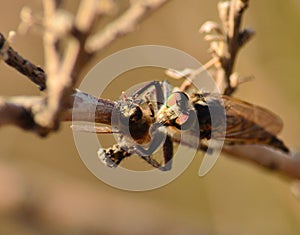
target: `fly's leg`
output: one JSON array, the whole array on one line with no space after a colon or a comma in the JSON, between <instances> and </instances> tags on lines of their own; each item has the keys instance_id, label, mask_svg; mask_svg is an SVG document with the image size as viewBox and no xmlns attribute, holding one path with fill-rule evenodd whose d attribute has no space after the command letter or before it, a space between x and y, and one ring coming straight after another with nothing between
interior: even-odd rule
<instances>
[{"instance_id":1,"label":"fly's leg","mask_svg":"<svg viewBox=\"0 0 300 235\"><path fill-rule=\"evenodd\" d=\"M155 168L158 168L163 171L170 170L172 165L173 149L171 138L167 136L163 146L164 156L164 161L165 165L163 166L150 156L156 150L163 140L165 134L159 131L158 131L153 137L154 140L151 143L148 149L144 148L141 146L137 146L133 149L129 149L125 150L120 145L116 144L112 147L105 149L101 147L98 151L98 157L103 164L107 166L112 168L116 168L125 158L131 156L132 154L136 154L140 156L144 160L148 163Z\"/></svg>"},{"instance_id":2,"label":"fly's leg","mask_svg":"<svg viewBox=\"0 0 300 235\"><path fill-rule=\"evenodd\" d=\"M143 156L150 156L160 145L163 141L165 137L165 133L162 132L158 130L156 130L151 138L151 140L150 144L148 148L144 148L144 147L139 145L135 146L135 151L138 155ZM153 126L155 125L154 123Z\"/></svg>"},{"instance_id":3,"label":"fly's leg","mask_svg":"<svg viewBox=\"0 0 300 235\"><path fill-rule=\"evenodd\" d=\"M99 149L97 153L98 153L98 157L103 164L107 166L112 168L116 168L125 158L131 156L136 151L128 152L121 148L120 147L119 145L113 145L115 146L106 149L102 148ZM162 165L155 160L156 159L151 158L151 156L141 156L141 158L151 165L156 168L160 168L161 166Z\"/></svg>"},{"instance_id":4,"label":"fly's leg","mask_svg":"<svg viewBox=\"0 0 300 235\"><path fill-rule=\"evenodd\" d=\"M202 142L201 140L198 147L198 149L199 149L204 152L206 152L208 149L208 145L207 144Z\"/></svg>"},{"instance_id":5,"label":"fly's leg","mask_svg":"<svg viewBox=\"0 0 300 235\"><path fill-rule=\"evenodd\" d=\"M106 149L102 148L99 148L98 153L97 151L98 157L103 164L107 166L112 168L116 168L121 162L122 160L131 155L132 155L131 153L123 149L117 144L116 144L111 147Z\"/></svg>"},{"instance_id":6,"label":"fly's leg","mask_svg":"<svg viewBox=\"0 0 300 235\"><path fill-rule=\"evenodd\" d=\"M160 107L164 102L165 101L164 96L164 91L163 91L161 83L158 81L152 81L143 87L134 92L132 96L134 98L136 98L144 92L149 88L152 86L154 86L157 98L158 107L160 108Z\"/></svg>"},{"instance_id":7,"label":"fly's leg","mask_svg":"<svg viewBox=\"0 0 300 235\"><path fill-rule=\"evenodd\" d=\"M206 153L211 154L213 153L213 148L210 148L207 143L205 143L202 141L200 141L198 148L199 149L204 152L208 152Z\"/></svg>"},{"instance_id":8,"label":"fly's leg","mask_svg":"<svg viewBox=\"0 0 300 235\"><path fill-rule=\"evenodd\" d=\"M140 155L140 157L151 165L156 168L158 168L163 171L167 171L171 169L172 165L173 151L173 146L171 138L167 135L163 146L164 164L163 166L154 159L151 157L152 151L151 151L155 144L159 143L158 142L149 147L149 149L146 149L139 146L136 146L136 153ZM163 139L160 139L160 144ZM160 135L164 136L162 132Z\"/></svg>"},{"instance_id":9,"label":"fly's leg","mask_svg":"<svg viewBox=\"0 0 300 235\"><path fill-rule=\"evenodd\" d=\"M151 165L156 168L158 168L163 171L165 171L170 170L172 166L173 150L173 144L170 136L168 135L165 137L165 133L161 132L162 131L157 130L155 134L153 135L152 140L148 149L145 148L141 146L136 146L135 149L135 153L137 154ZM165 138L165 139L163 146L164 164L163 166L151 157L151 154L157 149L164 139Z\"/></svg>"},{"instance_id":10,"label":"fly's leg","mask_svg":"<svg viewBox=\"0 0 300 235\"><path fill-rule=\"evenodd\" d=\"M162 165L152 158L151 157L151 156L155 150L159 147L164 140L166 134L156 129L159 127L153 126L154 131L152 130L154 133L155 134L151 137L151 141L149 147L147 148L144 147L139 145L135 146L135 148L134 152L151 165L156 168L160 168L161 170L165 170L160 166Z\"/></svg>"},{"instance_id":11,"label":"fly's leg","mask_svg":"<svg viewBox=\"0 0 300 235\"><path fill-rule=\"evenodd\" d=\"M150 93L149 92L145 94L145 98L147 105L149 108L151 112L151 115L149 116L154 117L155 117L155 109L150 97Z\"/></svg>"},{"instance_id":12,"label":"fly's leg","mask_svg":"<svg viewBox=\"0 0 300 235\"><path fill-rule=\"evenodd\" d=\"M164 166L160 168L161 170L165 171L170 170L172 166L173 150L173 143L170 136L168 135L167 134L163 147L164 162Z\"/></svg>"},{"instance_id":13,"label":"fly's leg","mask_svg":"<svg viewBox=\"0 0 300 235\"><path fill-rule=\"evenodd\" d=\"M159 168L159 169L161 168L161 164L154 159L150 156L142 156L140 157L148 163L155 168Z\"/></svg>"}]
</instances>

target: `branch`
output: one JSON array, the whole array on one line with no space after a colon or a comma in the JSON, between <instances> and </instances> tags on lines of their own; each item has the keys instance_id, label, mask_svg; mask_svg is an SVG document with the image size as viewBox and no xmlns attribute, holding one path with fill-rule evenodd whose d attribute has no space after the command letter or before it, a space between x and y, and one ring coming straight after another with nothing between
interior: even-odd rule
<instances>
[{"instance_id":1,"label":"branch","mask_svg":"<svg viewBox=\"0 0 300 235\"><path fill-rule=\"evenodd\" d=\"M97 37L89 35L95 25L97 16L103 14L100 8L95 11L97 1L91 0L81 4L74 22L72 23L65 23L66 27L65 31L69 30L71 35L68 35L65 53L61 58L58 56L57 45L63 38L58 34L65 30L54 31L60 27L53 25L56 19L55 5L52 0L44 0L45 12L45 25L46 29L44 38L45 50L46 71L48 76L47 85L47 103L46 107L42 107L40 112L35 115L35 120L39 125L44 126L50 129L56 129L62 114L71 101L70 96L81 72L96 52L98 52L110 44L121 35L131 32L133 30L128 30L128 26L133 26L140 22L148 12L157 8L166 0L137 1L133 3L125 15L115 21L119 23L111 23L109 27L110 32L117 32L111 40L107 41L101 41L100 39L106 37L108 31L100 32ZM93 43L89 44L88 42L94 39L97 38L97 47L93 46ZM93 50L89 50L89 45L92 45ZM90 17L82 17L83 13ZM71 16L67 20L72 21ZM68 27L73 24L73 27Z\"/></svg>"},{"instance_id":2,"label":"branch","mask_svg":"<svg viewBox=\"0 0 300 235\"><path fill-rule=\"evenodd\" d=\"M14 125L26 130L31 129L32 129L34 125L34 121L26 108L25 109L23 105L18 105L18 104L5 99L5 98L0 97L0 126L9 125Z\"/></svg>"},{"instance_id":3,"label":"branch","mask_svg":"<svg viewBox=\"0 0 300 235\"><path fill-rule=\"evenodd\" d=\"M230 1L226 1L218 3L219 16L222 23L222 28L217 23L209 21L203 24L200 29L200 32L207 34L204 38L205 40L210 42L210 51L213 57L219 59L215 64L216 74L215 79L221 91L226 95L231 95L237 88L240 83L244 82L243 78L239 78L236 73L233 73L236 57L241 47L253 37L254 31L250 29L241 29L241 26L243 14L248 6L249 0L234 0Z\"/></svg>"},{"instance_id":4,"label":"branch","mask_svg":"<svg viewBox=\"0 0 300 235\"><path fill-rule=\"evenodd\" d=\"M11 47L10 47L8 42L1 32L0 34L0 54L4 62L8 65L12 67L28 78L34 83L39 86L39 90L44 90L46 87L46 76L44 71L42 68L35 65L21 56Z\"/></svg>"},{"instance_id":5,"label":"branch","mask_svg":"<svg viewBox=\"0 0 300 235\"><path fill-rule=\"evenodd\" d=\"M44 136L48 133L48 129L44 127L37 124L34 120L34 116L37 110L44 105L46 101L44 97L35 96L35 97L22 96L20 97L14 97L8 98L4 97L0 97L0 127L7 125L12 125L17 126L25 130L34 132L40 135L40 136ZM115 103L109 100L94 97L90 95L79 90L75 90L70 98L71 102L71 106L65 110L61 117L60 121L82 121L95 123L108 124L108 126L111 122L111 117L112 113Z\"/></svg>"},{"instance_id":6,"label":"branch","mask_svg":"<svg viewBox=\"0 0 300 235\"><path fill-rule=\"evenodd\" d=\"M276 151L270 148L258 146L227 146L223 148L223 152L227 153L229 157L240 160L244 160L249 161L253 163L258 166L271 170L275 172L291 178L300 179L300 159L299 154L295 153L296 154L285 154L279 151Z\"/></svg>"},{"instance_id":7,"label":"branch","mask_svg":"<svg viewBox=\"0 0 300 235\"><path fill-rule=\"evenodd\" d=\"M76 89L72 96L72 106L68 108L62 116L61 121L82 121L103 124L111 125L111 117L113 110L115 106L115 102L101 98L97 98L89 94L83 92L77 89Z\"/></svg>"},{"instance_id":8,"label":"branch","mask_svg":"<svg viewBox=\"0 0 300 235\"><path fill-rule=\"evenodd\" d=\"M100 51L110 44L114 40L119 37L127 34L135 30L139 22L147 16L151 12L163 5L168 0L135 0L132 4L128 10L124 14L114 21L106 26L103 30L90 37L87 41L86 46L86 50L92 53L96 51Z\"/></svg>"},{"instance_id":9,"label":"branch","mask_svg":"<svg viewBox=\"0 0 300 235\"><path fill-rule=\"evenodd\" d=\"M0 36L0 52L5 62L29 78L43 90L47 87L46 93L46 97L41 99L40 105L35 106L34 112L31 108L26 109L27 114L32 117L33 125L38 127L38 133L43 136L58 129L60 120L64 119L66 111L72 105L74 90L74 85L78 80L81 73L85 67L96 53L105 48L120 36L131 32L141 20L145 18L151 12L159 7L168 0L144 0L134 1L124 15L107 26L110 32L114 32L113 37L106 41L101 41L101 38L107 38L107 30L102 31L91 37L91 34L101 16L110 14L114 8L113 1L109 0L104 1L94 0L81 1L78 11L76 16L72 16L68 13L58 8L59 1L51 0L44 0L44 19L43 24L45 28L44 35L45 65L46 69L46 73L40 68L17 54L8 44L2 34ZM10 122L20 126L15 115L9 115L14 119ZM61 51L60 46L63 41L66 49ZM100 42L92 43L96 38L100 38ZM91 47L91 51L85 49ZM20 110L22 105L18 104ZM34 20L29 21L32 24ZM9 103L10 106L14 104Z\"/></svg>"}]
</instances>

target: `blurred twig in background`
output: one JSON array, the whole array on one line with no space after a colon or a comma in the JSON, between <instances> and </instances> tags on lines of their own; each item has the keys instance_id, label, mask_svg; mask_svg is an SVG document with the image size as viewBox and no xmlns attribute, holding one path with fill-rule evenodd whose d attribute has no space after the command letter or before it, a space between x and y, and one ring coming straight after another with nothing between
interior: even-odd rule
<instances>
[{"instance_id":1,"label":"blurred twig in background","mask_svg":"<svg viewBox=\"0 0 300 235\"><path fill-rule=\"evenodd\" d=\"M218 3L218 11L222 26L212 21L208 21L203 24L198 32L206 34L204 40L210 43L209 51L213 58L208 63L203 66L207 69L215 69L213 76L220 91L225 95L231 95L237 89L238 85L248 80L248 78L241 77L234 71L234 67L237 55L242 46L243 46L254 36L254 32L251 28L242 29L241 25L242 21L243 15L248 6L248 0L234 0L230 1L226 1ZM203 71L191 70L189 74L184 75L188 78L181 86L181 90L185 91L192 85L191 80L195 78L196 75Z\"/></svg>"},{"instance_id":2,"label":"blurred twig in background","mask_svg":"<svg viewBox=\"0 0 300 235\"><path fill-rule=\"evenodd\" d=\"M13 124L35 132L42 136L46 135L50 132L58 129L60 120L63 113L72 103L72 96L74 85L78 79L82 71L96 53L102 50L118 38L134 30L137 24L151 12L164 4L167 0L132 1L125 13L98 32L93 32L94 28L99 22L103 16L111 14L118 9L113 0L98 1L100 0L93 0L81 1L77 14L73 16L67 12L59 8L57 1L51 0L44 0L44 17L43 21L44 31L45 73L38 67L19 56L10 46L8 41L1 34L0 41L0 53L5 62L27 76L43 90L45 89L46 96L41 96L39 103L34 98L34 102L30 102L30 97L26 98L26 106L25 108L20 99L16 105L2 97L2 104L6 111L7 111L9 106L14 111L11 116L11 121L0 121L3 124ZM27 19L24 23L32 23L30 16L25 17L23 12L23 18ZM5 120L9 119L10 112L5 112ZM60 48L62 43L64 43L64 49ZM22 123L19 119L24 119Z\"/></svg>"}]
</instances>

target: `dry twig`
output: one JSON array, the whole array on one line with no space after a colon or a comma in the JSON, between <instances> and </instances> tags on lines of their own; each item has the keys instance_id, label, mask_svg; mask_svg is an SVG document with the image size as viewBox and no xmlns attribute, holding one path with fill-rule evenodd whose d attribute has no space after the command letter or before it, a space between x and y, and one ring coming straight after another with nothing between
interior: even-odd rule
<instances>
[{"instance_id":1,"label":"dry twig","mask_svg":"<svg viewBox=\"0 0 300 235\"><path fill-rule=\"evenodd\" d=\"M221 2L218 5L219 16L222 23L222 28L217 23L209 21L203 24L199 32L206 33L205 40L210 42L210 51L213 57L219 59L215 64L216 74L215 79L221 91L226 95L231 95L236 89L240 83L239 79L233 71L237 55L241 47L253 37L254 31L250 29L241 29L241 26L243 14L248 6L249 0L234 0Z\"/></svg>"},{"instance_id":2,"label":"dry twig","mask_svg":"<svg viewBox=\"0 0 300 235\"><path fill-rule=\"evenodd\" d=\"M0 38L0 53L5 62L29 78L43 90L46 88L46 97L41 97L38 105L30 105L23 109L30 121L32 127L28 130L33 130L42 136L46 135L50 132L57 129L62 116L66 117L65 112L72 104L74 92L73 88L80 75L81 72L95 54L106 47L122 35L124 35L132 31L138 23L152 11L164 4L168 0L149 0L145 1L139 0L132 3L127 11L119 18L110 24L108 28L93 35L91 33L101 16L112 13L115 4L110 0L103 1L95 0L82 1L75 18L66 12L62 12L58 5L59 1L49 0L44 0L44 20L43 24L45 28L44 37L45 65L45 71L19 56L9 45L1 33ZM24 127L17 120L15 112L10 123ZM64 51L61 51L60 45L63 40L66 46ZM4 104L7 112L7 103L3 98L1 103ZM22 109L21 101L16 107ZM10 108L13 104L10 100L9 104ZM5 119L10 116L8 112ZM107 38L103 41L101 38ZM26 98L26 102L30 102Z\"/></svg>"}]
</instances>

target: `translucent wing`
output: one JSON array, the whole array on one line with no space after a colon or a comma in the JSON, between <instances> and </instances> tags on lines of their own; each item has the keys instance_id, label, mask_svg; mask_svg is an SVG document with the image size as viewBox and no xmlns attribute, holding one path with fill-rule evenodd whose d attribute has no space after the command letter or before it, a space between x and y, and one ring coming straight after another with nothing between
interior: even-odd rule
<instances>
[{"instance_id":1,"label":"translucent wing","mask_svg":"<svg viewBox=\"0 0 300 235\"><path fill-rule=\"evenodd\" d=\"M233 98L225 96L220 96L216 94L204 93L195 93L191 95L191 99L197 112L201 135L200 138L213 138L217 140L225 139L228 144L267 144L272 142L276 139L276 135L279 133L283 126L281 119L276 115L270 111L261 107ZM224 127L224 113L226 116L226 130ZM214 114L214 125L211 121L212 114Z\"/></svg>"},{"instance_id":2,"label":"translucent wing","mask_svg":"<svg viewBox=\"0 0 300 235\"><path fill-rule=\"evenodd\" d=\"M282 130L283 124L281 119L277 115L266 109L249 103L238 99L225 96L221 96L223 101L226 113L226 117L227 129L226 137L232 137L240 135L244 132L252 132L262 128L271 134L276 135Z\"/></svg>"}]
</instances>

